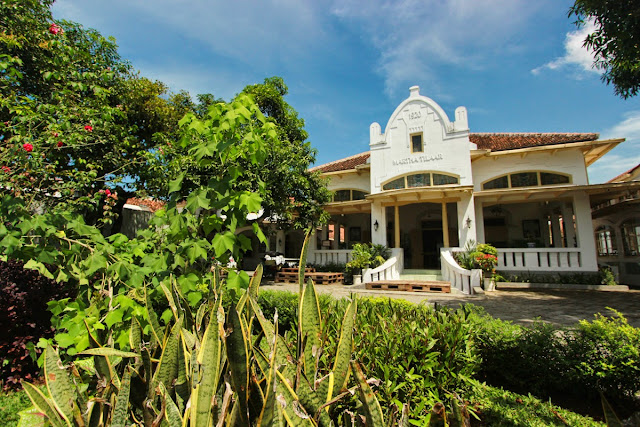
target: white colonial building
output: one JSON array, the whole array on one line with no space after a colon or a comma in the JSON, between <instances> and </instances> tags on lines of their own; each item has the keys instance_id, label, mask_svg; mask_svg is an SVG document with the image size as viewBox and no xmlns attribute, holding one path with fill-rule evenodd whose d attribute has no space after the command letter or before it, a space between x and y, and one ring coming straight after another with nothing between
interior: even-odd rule
<instances>
[{"instance_id":1,"label":"white colonial building","mask_svg":"<svg viewBox=\"0 0 640 427\"><path fill-rule=\"evenodd\" d=\"M393 247L393 258L364 280L397 278L402 271L439 270L448 279L458 272L450 252L470 241L490 243L499 248L499 270L509 272L596 272L598 265L591 206L618 195L639 188L640 182L589 185L586 168L625 139L599 140L596 133L470 133L466 108L456 108L453 122L438 104L419 93L419 87L413 86L409 96L394 111L383 130L377 122L370 126L370 151L315 167L330 179L329 188L334 191L334 199L326 208L332 219L326 227L316 230L315 239L310 248L309 262L319 264L349 261L350 247L357 242L372 242Z\"/></svg>"}]
</instances>

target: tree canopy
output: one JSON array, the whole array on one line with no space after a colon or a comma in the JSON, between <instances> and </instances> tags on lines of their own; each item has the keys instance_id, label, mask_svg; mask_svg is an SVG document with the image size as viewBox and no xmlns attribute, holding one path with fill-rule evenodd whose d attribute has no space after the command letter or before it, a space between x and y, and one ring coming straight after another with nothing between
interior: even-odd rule
<instances>
[{"instance_id":1,"label":"tree canopy","mask_svg":"<svg viewBox=\"0 0 640 427\"><path fill-rule=\"evenodd\" d=\"M615 94L626 99L637 95L640 88L640 3L636 0L576 0L574 5L570 8L569 15L577 18L576 23L580 28L588 21L593 21L597 29L585 39L584 46L593 51L595 58L594 66L603 71L602 79L608 84L614 84Z\"/></svg>"},{"instance_id":2,"label":"tree canopy","mask_svg":"<svg viewBox=\"0 0 640 427\"><path fill-rule=\"evenodd\" d=\"M204 166L193 160L185 145L179 143L185 132L178 127L178 122L187 112L203 120L212 106L224 102L210 94L197 95L195 103L187 92L171 93L163 82L149 80L135 71L128 62L120 57L115 40L74 22L54 20L50 12L51 0L5 0L0 5L0 141L0 187L28 200L33 209L71 209L84 215L89 223L110 222L116 210L117 196L135 194L168 200L168 181L185 172L184 198L189 191L207 183L224 166L218 161L207 162ZM248 86L241 93L253 97L263 113L276 128L277 140L268 146L268 154L260 165L240 162L234 165L241 172L242 184L247 191L258 191L258 182L267 189L263 207L267 216L283 221L293 221L304 226L323 218L322 205L329 200L329 193L318 175L308 172L308 167L315 159L315 152L308 143L303 121L284 98L288 90L281 77L273 77L260 84Z\"/></svg>"}]
</instances>

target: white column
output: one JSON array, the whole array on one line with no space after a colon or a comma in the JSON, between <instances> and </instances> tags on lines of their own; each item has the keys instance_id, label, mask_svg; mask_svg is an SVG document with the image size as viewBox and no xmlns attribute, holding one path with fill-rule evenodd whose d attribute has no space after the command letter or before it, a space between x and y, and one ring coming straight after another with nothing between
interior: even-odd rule
<instances>
[{"instance_id":1,"label":"white column","mask_svg":"<svg viewBox=\"0 0 640 427\"><path fill-rule=\"evenodd\" d=\"M587 271L598 271L597 260L597 253L591 213L591 208L588 195L584 193L579 193L574 196L574 211L576 219L577 243L581 253L582 267Z\"/></svg>"},{"instance_id":2,"label":"white column","mask_svg":"<svg viewBox=\"0 0 640 427\"><path fill-rule=\"evenodd\" d=\"M483 203L478 200L475 204L475 221L477 241L481 243L486 243L485 231L484 224L484 220ZM461 242L459 246L464 247ZM459 228L463 225L459 223Z\"/></svg>"},{"instance_id":3,"label":"white column","mask_svg":"<svg viewBox=\"0 0 640 427\"><path fill-rule=\"evenodd\" d=\"M449 234L448 214L447 211L447 204L446 202L442 202L442 217L443 239L443 243L444 247L450 247Z\"/></svg>"},{"instance_id":4,"label":"white column","mask_svg":"<svg viewBox=\"0 0 640 427\"><path fill-rule=\"evenodd\" d=\"M562 207L561 211L564 223L565 233L567 243L567 247L574 247L579 246L578 242L577 242L575 230L576 230L573 220L575 209L575 204L572 212L571 206L565 203ZM587 204L589 201L587 196L587 198ZM590 204L589 206L589 213L590 211ZM576 217L577 220L577 214Z\"/></svg>"},{"instance_id":5,"label":"white column","mask_svg":"<svg viewBox=\"0 0 640 427\"><path fill-rule=\"evenodd\" d=\"M459 243L460 247L464 247L469 240L477 240L476 230L477 224L477 219L475 215L475 207L473 195L464 195L461 201L457 202L458 212L458 227ZM472 220L468 223L467 219Z\"/></svg>"},{"instance_id":6,"label":"white column","mask_svg":"<svg viewBox=\"0 0 640 427\"><path fill-rule=\"evenodd\" d=\"M371 206L371 239L372 243L377 244L388 245L386 238L386 210L384 206L379 202L373 202ZM378 230L376 230L375 226L376 220L378 224Z\"/></svg>"}]
</instances>

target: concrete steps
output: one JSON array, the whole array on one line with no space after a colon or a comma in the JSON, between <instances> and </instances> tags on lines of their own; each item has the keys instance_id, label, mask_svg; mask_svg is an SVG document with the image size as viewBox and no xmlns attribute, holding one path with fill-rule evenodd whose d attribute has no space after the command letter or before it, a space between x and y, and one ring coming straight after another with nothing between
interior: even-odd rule
<instances>
[{"instance_id":1,"label":"concrete steps","mask_svg":"<svg viewBox=\"0 0 640 427\"><path fill-rule=\"evenodd\" d=\"M442 281L441 270L425 269L405 269L400 276L400 280L411 281Z\"/></svg>"}]
</instances>

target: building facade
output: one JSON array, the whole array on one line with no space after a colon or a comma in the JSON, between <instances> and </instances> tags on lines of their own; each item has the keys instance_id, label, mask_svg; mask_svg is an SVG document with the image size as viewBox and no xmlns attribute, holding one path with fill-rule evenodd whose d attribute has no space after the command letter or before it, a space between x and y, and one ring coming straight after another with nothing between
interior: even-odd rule
<instances>
[{"instance_id":1,"label":"building facade","mask_svg":"<svg viewBox=\"0 0 640 427\"><path fill-rule=\"evenodd\" d=\"M329 188L334 191L334 199L326 208L331 215L330 224L316 232L309 256L310 262L318 264L347 262L353 243L370 242L393 247L398 269L441 269L446 258L442 255L473 241L494 244L500 251L498 269L503 271L560 272L594 272L599 269L591 209L600 199L635 188L639 182L589 185L587 167L625 139L600 140L596 133L470 133L466 108L456 108L452 121L437 103L419 93L419 87L413 86L409 95L391 115L384 129L376 122L369 127L370 151L315 167L329 178Z\"/></svg>"}]
</instances>

